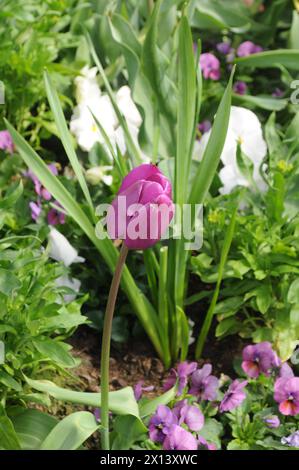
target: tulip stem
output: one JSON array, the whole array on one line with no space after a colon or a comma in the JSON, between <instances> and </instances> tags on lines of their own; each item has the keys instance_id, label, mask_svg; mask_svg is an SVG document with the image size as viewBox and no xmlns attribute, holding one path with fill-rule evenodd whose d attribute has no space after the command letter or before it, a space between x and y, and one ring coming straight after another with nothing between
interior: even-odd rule
<instances>
[{"instance_id":1,"label":"tulip stem","mask_svg":"<svg viewBox=\"0 0 299 470\"><path fill-rule=\"evenodd\" d=\"M104 322L102 341L101 360L101 440L101 446L103 450L109 450L109 369L110 349L113 317L114 313L116 300L122 273L128 252L128 249L123 242L113 278L112 281L105 313Z\"/></svg>"}]
</instances>

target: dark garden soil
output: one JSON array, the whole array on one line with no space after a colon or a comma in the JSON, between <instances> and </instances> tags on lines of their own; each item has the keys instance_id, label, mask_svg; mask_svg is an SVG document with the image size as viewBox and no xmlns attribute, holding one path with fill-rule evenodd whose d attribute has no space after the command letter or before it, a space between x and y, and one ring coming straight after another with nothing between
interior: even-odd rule
<instances>
[{"instance_id":1,"label":"dark garden soil","mask_svg":"<svg viewBox=\"0 0 299 470\"><path fill-rule=\"evenodd\" d=\"M112 345L110 364L110 390L116 390L125 386L133 386L139 381L144 380L144 386L153 385L155 389L151 392L147 392L146 396L150 397L158 395L163 391L163 382L168 373L165 369L161 360L158 359L150 343L143 338L141 342L135 340L117 349ZM99 390L100 348L101 337L99 333L90 327L82 326L77 331L70 341L73 347L73 355L81 359L81 365L76 368L73 372L80 380L84 385L85 391L90 391L95 392ZM218 375L222 373L229 375L234 375L232 364L234 359L240 352L244 344L238 337L229 337L218 342L212 334L211 339L208 341L204 351L203 358L199 361L199 365L209 361L213 366L214 373ZM192 360L193 352L191 346L190 355L190 360Z\"/></svg>"}]
</instances>

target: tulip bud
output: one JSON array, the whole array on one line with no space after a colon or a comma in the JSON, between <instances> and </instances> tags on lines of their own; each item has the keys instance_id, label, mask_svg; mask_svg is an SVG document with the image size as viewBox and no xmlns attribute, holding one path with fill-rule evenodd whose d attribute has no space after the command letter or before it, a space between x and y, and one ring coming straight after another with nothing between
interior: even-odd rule
<instances>
[{"instance_id":1,"label":"tulip bud","mask_svg":"<svg viewBox=\"0 0 299 470\"><path fill-rule=\"evenodd\" d=\"M143 164L133 169L124 179L117 196L110 207L107 214L107 227L108 233L111 239L121 239L125 240L125 245L130 249L145 249L158 242L166 231L174 215L174 206L172 200L172 190L170 182L154 164Z\"/></svg>"}]
</instances>

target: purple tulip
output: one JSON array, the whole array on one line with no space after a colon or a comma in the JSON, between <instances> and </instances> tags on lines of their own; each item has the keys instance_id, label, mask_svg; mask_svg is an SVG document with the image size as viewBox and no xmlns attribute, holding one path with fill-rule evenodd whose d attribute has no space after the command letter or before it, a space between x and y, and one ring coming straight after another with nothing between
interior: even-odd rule
<instances>
[{"instance_id":1,"label":"purple tulip","mask_svg":"<svg viewBox=\"0 0 299 470\"><path fill-rule=\"evenodd\" d=\"M204 424L204 416L201 411L197 406L187 404L187 400L183 400L178 402L173 409L173 413L177 416L179 425L183 424L183 423L187 425L190 430L198 432L202 428Z\"/></svg>"},{"instance_id":2,"label":"purple tulip","mask_svg":"<svg viewBox=\"0 0 299 470\"><path fill-rule=\"evenodd\" d=\"M173 425L177 424L177 418L170 408L164 405L159 405L155 414L151 418L149 422L149 436L152 441L157 442L163 443L166 435L169 433L170 429Z\"/></svg>"},{"instance_id":3,"label":"purple tulip","mask_svg":"<svg viewBox=\"0 0 299 470\"><path fill-rule=\"evenodd\" d=\"M247 86L245 82L241 81L236 81L233 87L233 91L237 94L241 95L245 95L247 91Z\"/></svg>"},{"instance_id":4,"label":"purple tulip","mask_svg":"<svg viewBox=\"0 0 299 470\"><path fill-rule=\"evenodd\" d=\"M117 196L109 208L107 215L107 227L108 233L111 239L124 239L126 246L130 249L146 249L159 241L165 232L174 215L174 206L172 200L172 190L170 182L154 164L142 164L134 169L124 178Z\"/></svg>"},{"instance_id":5,"label":"purple tulip","mask_svg":"<svg viewBox=\"0 0 299 470\"><path fill-rule=\"evenodd\" d=\"M237 53L238 57L244 57L248 56L252 54L258 53L263 51L263 48L260 46L255 44L251 41L245 41L240 44L237 50Z\"/></svg>"},{"instance_id":6,"label":"purple tulip","mask_svg":"<svg viewBox=\"0 0 299 470\"><path fill-rule=\"evenodd\" d=\"M263 420L268 427L274 429L279 427L280 425L280 421L279 417L275 415L271 415L263 419Z\"/></svg>"},{"instance_id":7,"label":"purple tulip","mask_svg":"<svg viewBox=\"0 0 299 470\"><path fill-rule=\"evenodd\" d=\"M217 395L219 381L215 376L211 375L212 370L212 366L209 364L205 364L202 368L197 370L192 374L191 383L191 387L189 393L196 396L201 400L205 400L212 401L216 399Z\"/></svg>"},{"instance_id":8,"label":"purple tulip","mask_svg":"<svg viewBox=\"0 0 299 470\"><path fill-rule=\"evenodd\" d=\"M283 415L287 415L295 416L299 414L299 377L281 377L276 380L274 386L274 398L277 403L279 403L279 410Z\"/></svg>"},{"instance_id":9,"label":"purple tulip","mask_svg":"<svg viewBox=\"0 0 299 470\"><path fill-rule=\"evenodd\" d=\"M220 61L211 53L203 53L200 57L200 65L204 78L214 80L214 81L219 80L220 76Z\"/></svg>"},{"instance_id":10,"label":"purple tulip","mask_svg":"<svg viewBox=\"0 0 299 470\"><path fill-rule=\"evenodd\" d=\"M177 425L173 425L166 437L163 443L163 450L197 450L198 445L196 440L194 436L183 428Z\"/></svg>"},{"instance_id":11,"label":"purple tulip","mask_svg":"<svg viewBox=\"0 0 299 470\"><path fill-rule=\"evenodd\" d=\"M208 443L205 438L201 437L203 436L198 436L199 451L200 450L217 450L217 448L215 444L213 443Z\"/></svg>"},{"instance_id":12,"label":"purple tulip","mask_svg":"<svg viewBox=\"0 0 299 470\"><path fill-rule=\"evenodd\" d=\"M272 368L280 366L280 361L277 355L273 350L271 344L268 342L262 342L255 345L250 345L244 348L242 355L243 360L242 365L243 370L249 377L253 378L257 378L262 373L267 376L269 376Z\"/></svg>"},{"instance_id":13,"label":"purple tulip","mask_svg":"<svg viewBox=\"0 0 299 470\"><path fill-rule=\"evenodd\" d=\"M231 411L241 405L244 400L246 396L244 389L248 382L246 380L241 382L238 380L234 380L229 387L224 396L220 404L219 408L221 412Z\"/></svg>"},{"instance_id":14,"label":"purple tulip","mask_svg":"<svg viewBox=\"0 0 299 470\"><path fill-rule=\"evenodd\" d=\"M39 201L35 202L34 203L33 201L29 203L29 205L31 212L31 216L34 221L37 221L42 211L41 203Z\"/></svg>"},{"instance_id":15,"label":"purple tulip","mask_svg":"<svg viewBox=\"0 0 299 470\"><path fill-rule=\"evenodd\" d=\"M286 437L282 437L281 442L281 443L291 447L298 448L299 448L299 431L296 431L290 435Z\"/></svg>"},{"instance_id":16,"label":"purple tulip","mask_svg":"<svg viewBox=\"0 0 299 470\"><path fill-rule=\"evenodd\" d=\"M178 390L177 395L181 395L188 382L189 376L195 371L198 363L194 362L189 363L186 361L179 364L176 371L175 369L172 369L170 375L163 385L164 390L166 391L172 388L175 384L178 379Z\"/></svg>"},{"instance_id":17,"label":"purple tulip","mask_svg":"<svg viewBox=\"0 0 299 470\"><path fill-rule=\"evenodd\" d=\"M14 144L11 136L8 130L3 130L1 131L0 132L0 149L6 151L11 154L14 152Z\"/></svg>"},{"instance_id":18,"label":"purple tulip","mask_svg":"<svg viewBox=\"0 0 299 470\"><path fill-rule=\"evenodd\" d=\"M142 380L138 382L137 383L134 387L134 395L136 400L139 401L141 398L144 391L147 392L153 391L154 390L154 386L151 386L143 387L144 381Z\"/></svg>"}]
</instances>

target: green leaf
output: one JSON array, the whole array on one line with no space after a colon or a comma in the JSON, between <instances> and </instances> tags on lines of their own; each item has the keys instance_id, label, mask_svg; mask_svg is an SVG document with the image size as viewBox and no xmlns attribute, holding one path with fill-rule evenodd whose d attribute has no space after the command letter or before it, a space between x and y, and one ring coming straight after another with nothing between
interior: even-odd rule
<instances>
[{"instance_id":1,"label":"green leaf","mask_svg":"<svg viewBox=\"0 0 299 470\"><path fill-rule=\"evenodd\" d=\"M92 202L85 178L84 177L82 169L75 151L73 145L72 139L66 123L65 119L57 93L52 83L50 76L45 69L44 76L45 86L49 102L61 140L67 155L77 178L87 202L91 209L91 213L94 214L94 211Z\"/></svg>"},{"instance_id":2,"label":"green leaf","mask_svg":"<svg viewBox=\"0 0 299 470\"><path fill-rule=\"evenodd\" d=\"M66 389L59 387L52 382L44 380L33 380L26 377L25 378L28 384L33 388L41 392L47 393L54 398L58 400L95 407L100 407L101 403L101 394L99 393L79 392ZM135 399L133 389L129 386L118 391L110 392L109 395L109 409L114 413L123 415L127 414L131 414L134 416L139 417L139 412L138 405Z\"/></svg>"},{"instance_id":3,"label":"green leaf","mask_svg":"<svg viewBox=\"0 0 299 470\"><path fill-rule=\"evenodd\" d=\"M11 271L1 268L0 269L0 292L6 296L10 296L15 289L19 289L21 287L21 283L18 279Z\"/></svg>"},{"instance_id":4,"label":"green leaf","mask_svg":"<svg viewBox=\"0 0 299 470\"><path fill-rule=\"evenodd\" d=\"M268 96L261 96L241 95L233 94L233 102L253 106L272 111L279 111L285 108L288 103L288 99L279 99Z\"/></svg>"},{"instance_id":5,"label":"green leaf","mask_svg":"<svg viewBox=\"0 0 299 470\"><path fill-rule=\"evenodd\" d=\"M131 415L127 416L118 416L115 420L113 429L116 434L112 444L112 450L126 450L131 448L134 443L142 439L147 431L147 429L142 421Z\"/></svg>"},{"instance_id":6,"label":"green leaf","mask_svg":"<svg viewBox=\"0 0 299 470\"><path fill-rule=\"evenodd\" d=\"M45 359L49 359L66 368L73 367L77 366L77 362L71 355L68 351L68 347L65 343L59 342L50 339L48 340L34 340L33 343L37 350L43 355Z\"/></svg>"},{"instance_id":7,"label":"green leaf","mask_svg":"<svg viewBox=\"0 0 299 470\"><path fill-rule=\"evenodd\" d=\"M293 10L293 16L292 23L290 31L289 41L289 45L291 49L299 50L299 13L295 10Z\"/></svg>"},{"instance_id":8,"label":"green leaf","mask_svg":"<svg viewBox=\"0 0 299 470\"><path fill-rule=\"evenodd\" d=\"M40 450L76 450L100 427L92 413L85 411L79 411L68 416L58 423L47 436L40 446Z\"/></svg>"},{"instance_id":9,"label":"green leaf","mask_svg":"<svg viewBox=\"0 0 299 470\"><path fill-rule=\"evenodd\" d=\"M221 423L212 418L206 418L205 421L203 428L200 431L200 436L204 437L209 443L215 443L217 446L217 448L221 448L221 444L220 437L223 431L223 427Z\"/></svg>"},{"instance_id":10,"label":"green leaf","mask_svg":"<svg viewBox=\"0 0 299 470\"><path fill-rule=\"evenodd\" d=\"M159 405L166 405L175 398L177 391L177 386L174 386L169 390L156 398L148 400L147 400L139 405L140 413L141 418L144 418L154 413Z\"/></svg>"},{"instance_id":11,"label":"green leaf","mask_svg":"<svg viewBox=\"0 0 299 470\"><path fill-rule=\"evenodd\" d=\"M291 284L288 291L287 297L287 301L292 304L299 304L299 278L296 278Z\"/></svg>"},{"instance_id":12,"label":"green leaf","mask_svg":"<svg viewBox=\"0 0 299 470\"><path fill-rule=\"evenodd\" d=\"M0 449L9 450L20 450L21 448L19 440L13 425L11 421L7 416L2 408L1 404L0 417Z\"/></svg>"},{"instance_id":13,"label":"green leaf","mask_svg":"<svg viewBox=\"0 0 299 470\"><path fill-rule=\"evenodd\" d=\"M22 387L20 383L18 382L12 377L7 373L5 371L1 370L0 373L0 382L10 389L20 392L22 391Z\"/></svg>"},{"instance_id":14,"label":"green leaf","mask_svg":"<svg viewBox=\"0 0 299 470\"><path fill-rule=\"evenodd\" d=\"M276 67L281 67L281 65L287 68L293 70L299 70L299 50L283 49L278 50L267 51L259 53L236 59L235 58L235 63L240 67L267 68Z\"/></svg>"},{"instance_id":15,"label":"green leaf","mask_svg":"<svg viewBox=\"0 0 299 470\"><path fill-rule=\"evenodd\" d=\"M11 208L15 204L22 194L23 192L23 186L22 181L20 181L17 187L13 189L10 193L5 195L0 201L0 209L6 209Z\"/></svg>"},{"instance_id":16,"label":"green leaf","mask_svg":"<svg viewBox=\"0 0 299 470\"><path fill-rule=\"evenodd\" d=\"M201 162L193 182L192 188L189 200L190 203L199 204L203 202L208 192L216 172L224 145L226 137L230 114L232 84L234 72L233 70L228 84L216 114L210 137Z\"/></svg>"},{"instance_id":17,"label":"green leaf","mask_svg":"<svg viewBox=\"0 0 299 470\"><path fill-rule=\"evenodd\" d=\"M40 411L35 409L22 409L15 415L10 417L21 445L22 450L38 450L41 444L58 422L56 418Z\"/></svg>"}]
</instances>

